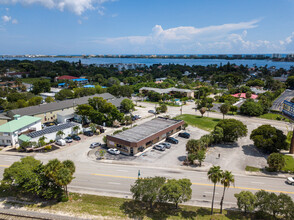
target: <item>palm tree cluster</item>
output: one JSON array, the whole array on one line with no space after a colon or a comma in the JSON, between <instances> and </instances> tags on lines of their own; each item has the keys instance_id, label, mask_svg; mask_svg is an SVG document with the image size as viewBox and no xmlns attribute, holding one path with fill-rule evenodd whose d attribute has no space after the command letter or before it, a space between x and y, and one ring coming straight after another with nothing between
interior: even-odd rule
<instances>
[{"instance_id":1,"label":"palm tree cluster","mask_svg":"<svg viewBox=\"0 0 294 220\"><path fill-rule=\"evenodd\" d=\"M220 166L214 166L210 168L207 174L210 181L213 182L214 186L213 193L211 209L211 215L213 214L213 210L215 194L216 185L217 183L221 183L223 186L223 192L220 204L220 213L222 214L223 203L225 195L226 189L228 189L231 185L235 183L234 175L229 171L224 171L220 169Z\"/></svg>"}]
</instances>

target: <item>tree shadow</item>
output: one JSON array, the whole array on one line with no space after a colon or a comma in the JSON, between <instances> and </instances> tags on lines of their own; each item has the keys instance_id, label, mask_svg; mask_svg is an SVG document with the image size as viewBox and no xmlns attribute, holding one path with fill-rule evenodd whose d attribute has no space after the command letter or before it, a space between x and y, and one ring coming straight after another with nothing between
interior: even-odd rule
<instances>
[{"instance_id":1,"label":"tree shadow","mask_svg":"<svg viewBox=\"0 0 294 220\"><path fill-rule=\"evenodd\" d=\"M233 142L231 143L225 143L213 145L212 147L229 148L235 148L239 147L239 144L237 142Z\"/></svg>"},{"instance_id":2,"label":"tree shadow","mask_svg":"<svg viewBox=\"0 0 294 220\"><path fill-rule=\"evenodd\" d=\"M184 210L180 208L176 209L174 205L173 204L165 203L157 203L151 208L144 203L139 201L135 201L133 200L131 201L127 201L122 204L120 208L124 213L125 214L130 218L144 219L144 217L147 217L153 219L159 220L163 219L167 219L173 216L179 217L182 219L194 219L198 216L196 215L202 216L207 215L209 214L209 210L203 208L190 210Z\"/></svg>"},{"instance_id":3,"label":"tree shadow","mask_svg":"<svg viewBox=\"0 0 294 220\"><path fill-rule=\"evenodd\" d=\"M182 162L186 160L186 156L179 156L177 159L181 162Z\"/></svg>"},{"instance_id":4,"label":"tree shadow","mask_svg":"<svg viewBox=\"0 0 294 220\"><path fill-rule=\"evenodd\" d=\"M252 144L248 144L250 145L244 145L243 144L242 149L245 155L257 157L262 157L266 159L267 159L268 155L257 148Z\"/></svg>"}]
</instances>

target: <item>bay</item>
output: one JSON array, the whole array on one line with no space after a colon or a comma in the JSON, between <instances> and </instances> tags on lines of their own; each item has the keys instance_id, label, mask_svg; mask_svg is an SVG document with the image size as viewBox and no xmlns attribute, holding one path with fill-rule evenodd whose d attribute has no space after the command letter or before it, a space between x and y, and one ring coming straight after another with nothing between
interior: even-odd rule
<instances>
[{"instance_id":1,"label":"bay","mask_svg":"<svg viewBox=\"0 0 294 220\"><path fill-rule=\"evenodd\" d=\"M77 62L81 59L82 64L98 64L96 65L103 64L144 64L148 66L155 64L177 64L186 65L190 66L195 65L207 66L212 64L221 65L227 64L229 62L232 64L241 65L241 64L245 66L248 65L248 67L254 67L255 65L258 67L265 66L269 67L274 66L277 68L283 68L288 70L292 66L294 66L294 62L277 62L270 60L247 60L237 59L233 60L219 59L184 59L168 58L164 59L160 58L85 58L71 58L49 57L44 58L4 58L0 59L1 60L7 59L8 60L18 59L19 60L30 60L32 61L39 60L55 62L59 60L62 60L70 62Z\"/></svg>"}]
</instances>

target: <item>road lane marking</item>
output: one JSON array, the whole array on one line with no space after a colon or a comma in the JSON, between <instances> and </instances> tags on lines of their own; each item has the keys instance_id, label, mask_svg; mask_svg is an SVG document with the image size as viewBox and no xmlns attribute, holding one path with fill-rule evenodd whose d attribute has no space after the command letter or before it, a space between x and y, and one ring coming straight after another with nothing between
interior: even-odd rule
<instances>
[{"instance_id":1,"label":"road lane marking","mask_svg":"<svg viewBox=\"0 0 294 220\"><path fill-rule=\"evenodd\" d=\"M137 177L133 177L121 176L112 175L102 174L90 174L93 175L97 176L110 177L118 178L131 179L137 179Z\"/></svg>"},{"instance_id":2,"label":"road lane marking","mask_svg":"<svg viewBox=\"0 0 294 220\"><path fill-rule=\"evenodd\" d=\"M205 192L203 193L209 194L213 194L213 192ZM215 194L220 194L216 192Z\"/></svg>"},{"instance_id":3,"label":"road lane marking","mask_svg":"<svg viewBox=\"0 0 294 220\"><path fill-rule=\"evenodd\" d=\"M288 194L294 194L294 192L283 191L277 190L271 190L256 188L243 187L239 187L235 186L236 187L230 187L236 189L249 190L256 191L263 190L269 192L281 193ZM136 177L120 176L104 174L90 174L92 175L106 177L120 178L127 179L139 179ZM214 184L197 183L192 183L193 185L206 186L214 186ZM224 188L223 187L223 185L216 185L216 187Z\"/></svg>"},{"instance_id":4,"label":"road lane marking","mask_svg":"<svg viewBox=\"0 0 294 220\"><path fill-rule=\"evenodd\" d=\"M122 183L112 182L108 182L108 184L119 185Z\"/></svg>"},{"instance_id":5,"label":"road lane marking","mask_svg":"<svg viewBox=\"0 0 294 220\"><path fill-rule=\"evenodd\" d=\"M124 170L118 170L116 171L123 172L128 172L130 171Z\"/></svg>"},{"instance_id":6,"label":"road lane marking","mask_svg":"<svg viewBox=\"0 0 294 220\"><path fill-rule=\"evenodd\" d=\"M0 167L9 167L9 165L0 165Z\"/></svg>"},{"instance_id":7,"label":"road lane marking","mask_svg":"<svg viewBox=\"0 0 294 220\"><path fill-rule=\"evenodd\" d=\"M263 184L265 183L259 182L252 182L250 183L257 184Z\"/></svg>"}]
</instances>

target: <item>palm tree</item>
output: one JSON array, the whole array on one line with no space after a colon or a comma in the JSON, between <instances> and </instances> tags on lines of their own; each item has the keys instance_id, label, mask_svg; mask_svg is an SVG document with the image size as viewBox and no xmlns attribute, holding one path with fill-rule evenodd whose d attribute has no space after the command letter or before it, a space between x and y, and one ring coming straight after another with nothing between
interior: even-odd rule
<instances>
[{"instance_id":1,"label":"palm tree","mask_svg":"<svg viewBox=\"0 0 294 220\"><path fill-rule=\"evenodd\" d=\"M211 216L213 213L213 209L215 193L216 184L221 181L222 175L222 169L221 171L220 166L214 166L210 168L207 174L208 175L208 179L214 183L213 195L211 209Z\"/></svg>"},{"instance_id":2,"label":"palm tree","mask_svg":"<svg viewBox=\"0 0 294 220\"><path fill-rule=\"evenodd\" d=\"M223 202L224 198L226 189L230 187L232 183L233 185L235 181L234 176L230 171L224 171L222 174L221 182L224 187L223 192L223 193L220 204L221 207L220 210L221 215L222 213Z\"/></svg>"},{"instance_id":3,"label":"palm tree","mask_svg":"<svg viewBox=\"0 0 294 220\"><path fill-rule=\"evenodd\" d=\"M96 133L97 129L97 128L96 124L92 123L90 123L89 126L92 132L95 133Z\"/></svg>"},{"instance_id":4,"label":"palm tree","mask_svg":"<svg viewBox=\"0 0 294 220\"><path fill-rule=\"evenodd\" d=\"M65 133L64 132L60 130L61 131L59 131L55 134L60 137L61 139L64 134L65 136Z\"/></svg>"},{"instance_id":5,"label":"palm tree","mask_svg":"<svg viewBox=\"0 0 294 220\"><path fill-rule=\"evenodd\" d=\"M80 128L77 124L76 126L73 127L73 131L74 133L78 133L78 132Z\"/></svg>"}]
</instances>

